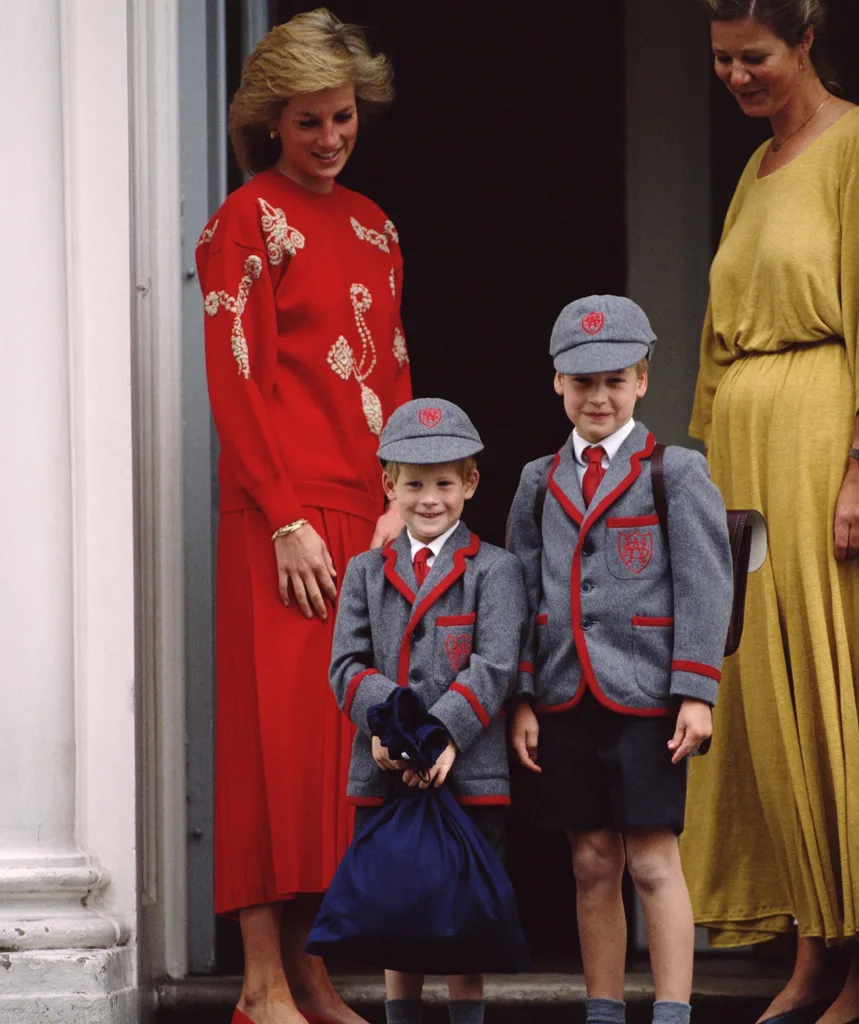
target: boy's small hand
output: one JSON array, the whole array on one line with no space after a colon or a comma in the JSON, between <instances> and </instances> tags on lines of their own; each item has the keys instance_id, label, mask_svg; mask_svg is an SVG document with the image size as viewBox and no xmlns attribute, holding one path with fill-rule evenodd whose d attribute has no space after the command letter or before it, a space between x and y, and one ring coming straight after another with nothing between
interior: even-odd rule
<instances>
[{"instance_id":1,"label":"boy's small hand","mask_svg":"<svg viewBox=\"0 0 859 1024\"><path fill-rule=\"evenodd\" d=\"M406 769L407 765L406 761L391 759L387 748L382 745L380 740L377 736L373 735L372 740L372 754L375 762L380 769L387 771L397 771Z\"/></svg>"},{"instance_id":2,"label":"boy's small hand","mask_svg":"<svg viewBox=\"0 0 859 1024\"><path fill-rule=\"evenodd\" d=\"M524 700L519 703L514 713L511 735L512 745L523 766L534 773L542 773L542 769L537 763L538 753L539 721L529 702Z\"/></svg>"},{"instance_id":3,"label":"boy's small hand","mask_svg":"<svg viewBox=\"0 0 859 1024\"><path fill-rule=\"evenodd\" d=\"M450 739L446 748L429 771L425 773L419 773L412 769L407 769L403 775L403 782L410 787L426 789L433 785L437 788L443 785L453 765L457 755L457 749L452 739Z\"/></svg>"},{"instance_id":4,"label":"boy's small hand","mask_svg":"<svg viewBox=\"0 0 859 1024\"><path fill-rule=\"evenodd\" d=\"M678 716L674 735L668 743L669 750L673 752L672 763L677 764L685 758L698 752L701 745L711 737L713 732L712 713L710 705L703 701L686 697L682 702Z\"/></svg>"}]
</instances>

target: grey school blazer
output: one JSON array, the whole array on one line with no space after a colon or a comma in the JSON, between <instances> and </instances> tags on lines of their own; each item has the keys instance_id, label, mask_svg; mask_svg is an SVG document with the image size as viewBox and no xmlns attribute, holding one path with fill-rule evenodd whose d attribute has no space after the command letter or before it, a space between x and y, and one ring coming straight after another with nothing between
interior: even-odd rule
<instances>
[{"instance_id":1,"label":"grey school blazer","mask_svg":"<svg viewBox=\"0 0 859 1024\"><path fill-rule=\"evenodd\" d=\"M354 739L347 793L353 804L380 803L387 791L386 774L373 762L367 708L386 699L397 685L412 687L447 730L459 751L449 779L459 801L465 804L509 804L505 726L501 713L503 702L516 691L520 650L527 632L526 600L520 564L513 555L492 545L484 544L461 522L437 556L421 589L417 588L406 530L382 549L362 553L350 561L340 590L329 679L339 705L359 729Z\"/></svg>"},{"instance_id":2,"label":"grey school blazer","mask_svg":"<svg viewBox=\"0 0 859 1024\"><path fill-rule=\"evenodd\" d=\"M676 714L677 698L693 697L715 705L733 594L732 562L723 499L709 476L706 460L699 453L680 447L667 447L664 460L669 542L666 548L653 501L650 460L656 439L638 423L611 462L589 508L584 507L571 438L558 453L525 465L508 521L508 547L523 563L532 624L520 679L520 693L535 696L537 712L559 712L576 706L588 688L603 705L626 714L653 716ZM534 519L535 494L546 465L552 464L540 531Z\"/></svg>"}]
</instances>

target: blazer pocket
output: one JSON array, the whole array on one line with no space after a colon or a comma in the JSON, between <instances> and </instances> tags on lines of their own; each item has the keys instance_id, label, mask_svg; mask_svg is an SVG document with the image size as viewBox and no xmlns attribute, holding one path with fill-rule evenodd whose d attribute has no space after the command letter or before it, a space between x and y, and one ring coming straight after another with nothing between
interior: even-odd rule
<instances>
[{"instance_id":1,"label":"blazer pocket","mask_svg":"<svg viewBox=\"0 0 859 1024\"><path fill-rule=\"evenodd\" d=\"M372 755L371 742L363 733L357 732L353 740L353 751L348 775L349 781L361 783L369 782L377 772L381 776L381 771L376 764Z\"/></svg>"},{"instance_id":2,"label":"blazer pocket","mask_svg":"<svg viewBox=\"0 0 859 1024\"><path fill-rule=\"evenodd\" d=\"M671 665L673 649L674 617L655 617L635 616L632 620L634 639L634 662L636 682L639 689L648 696L662 700L667 699L670 691Z\"/></svg>"},{"instance_id":3,"label":"blazer pocket","mask_svg":"<svg viewBox=\"0 0 859 1024\"><path fill-rule=\"evenodd\" d=\"M459 673L467 667L471 655L476 617L475 613L461 615L439 616L436 620L433 660L434 664L434 683L445 687L454 680Z\"/></svg>"},{"instance_id":4,"label":"blazer pocket","mask_svg":"<svg viewBox=\"0 0 859 1024\"><path fill-rule=\"evenodd\" d=\"M497 716L487 729L475 741L467 750L459 755L454 764L451 775L453 783L492 779L506 779L508 774L507 744L505 722L501 716Z\"/></svg>"},{"instance_id":5,"label":"blazer pocket","mask_svg":"<svg viewBox=\"0 0 859 1024\"><path fill-rule=\"evenodd\" d=\"M606 559L608 571L616 578L626 580L649 578L662 572L665 560L664 543L656 514L647 516L625 517L609 517L606 523Z\"/></svg>"}]
</instances>

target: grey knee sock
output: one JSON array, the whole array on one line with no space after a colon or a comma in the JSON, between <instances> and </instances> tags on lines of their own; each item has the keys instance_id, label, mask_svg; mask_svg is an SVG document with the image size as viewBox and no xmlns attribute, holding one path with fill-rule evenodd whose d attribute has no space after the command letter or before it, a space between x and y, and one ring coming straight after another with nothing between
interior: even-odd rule
<instances>
[{"instance_id":1,"label":"grey knee sock","mask_svg":"<svg viewBox=\"0 0 859 1024\"><path fill-rule=\"evenodd\" d=\"M450 1024L484 1024L484 1002L480 1000L450 1000L449 1005Z\"/></svg>"},{"instance_id":2,"label":"grey knee sock","mask_svg":"<svg viewBox=\"0 0 859 1024\"><path fill-rule=\"evenodd\" d=\"M586 1024L625 1024L626 1018L626 1006L625 1002L601 998L588 998L586 1002Z\"/></svg>"},{"instance_id":3,"label":"grey knee sock","mask_svg":"<svg viewBox=\"0 0 859 1024\"><path fill-rule=\"evenodd\" d=\"M687 1003L664 1001L658 1001L654 1003L653 1024L690 1024L691 1014L691 1006Z\"/></svg>"},{"instance_id":4,"label":"grey knee sock","mask_svg":"<svg viewBox=\"0 0 859 1024\"><path fill-rule=\"evenodd\" d=\"M422 1018L423 1005L421 1000L396 999L398 1000L389 1000L385 1003L387 1024L421 1024Z\"/></svg>"}]
</instances>

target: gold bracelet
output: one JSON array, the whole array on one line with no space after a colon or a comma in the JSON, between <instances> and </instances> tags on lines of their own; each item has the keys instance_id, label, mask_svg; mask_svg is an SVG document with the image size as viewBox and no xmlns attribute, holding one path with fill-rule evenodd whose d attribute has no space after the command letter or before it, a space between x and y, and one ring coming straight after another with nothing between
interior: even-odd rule
<instances>
[{"instance_id":1,"label":"gold bracelet","mask_svg":"<svg viewBox=\"0 0 859 1024\"><path fill-rule=\"evenodd\" d=\"M308 525L308 520L304 518L301 518L277 529L272 535L272 541L290 534L296 531L305 525Z\"/></svg>"}]
</instances>

